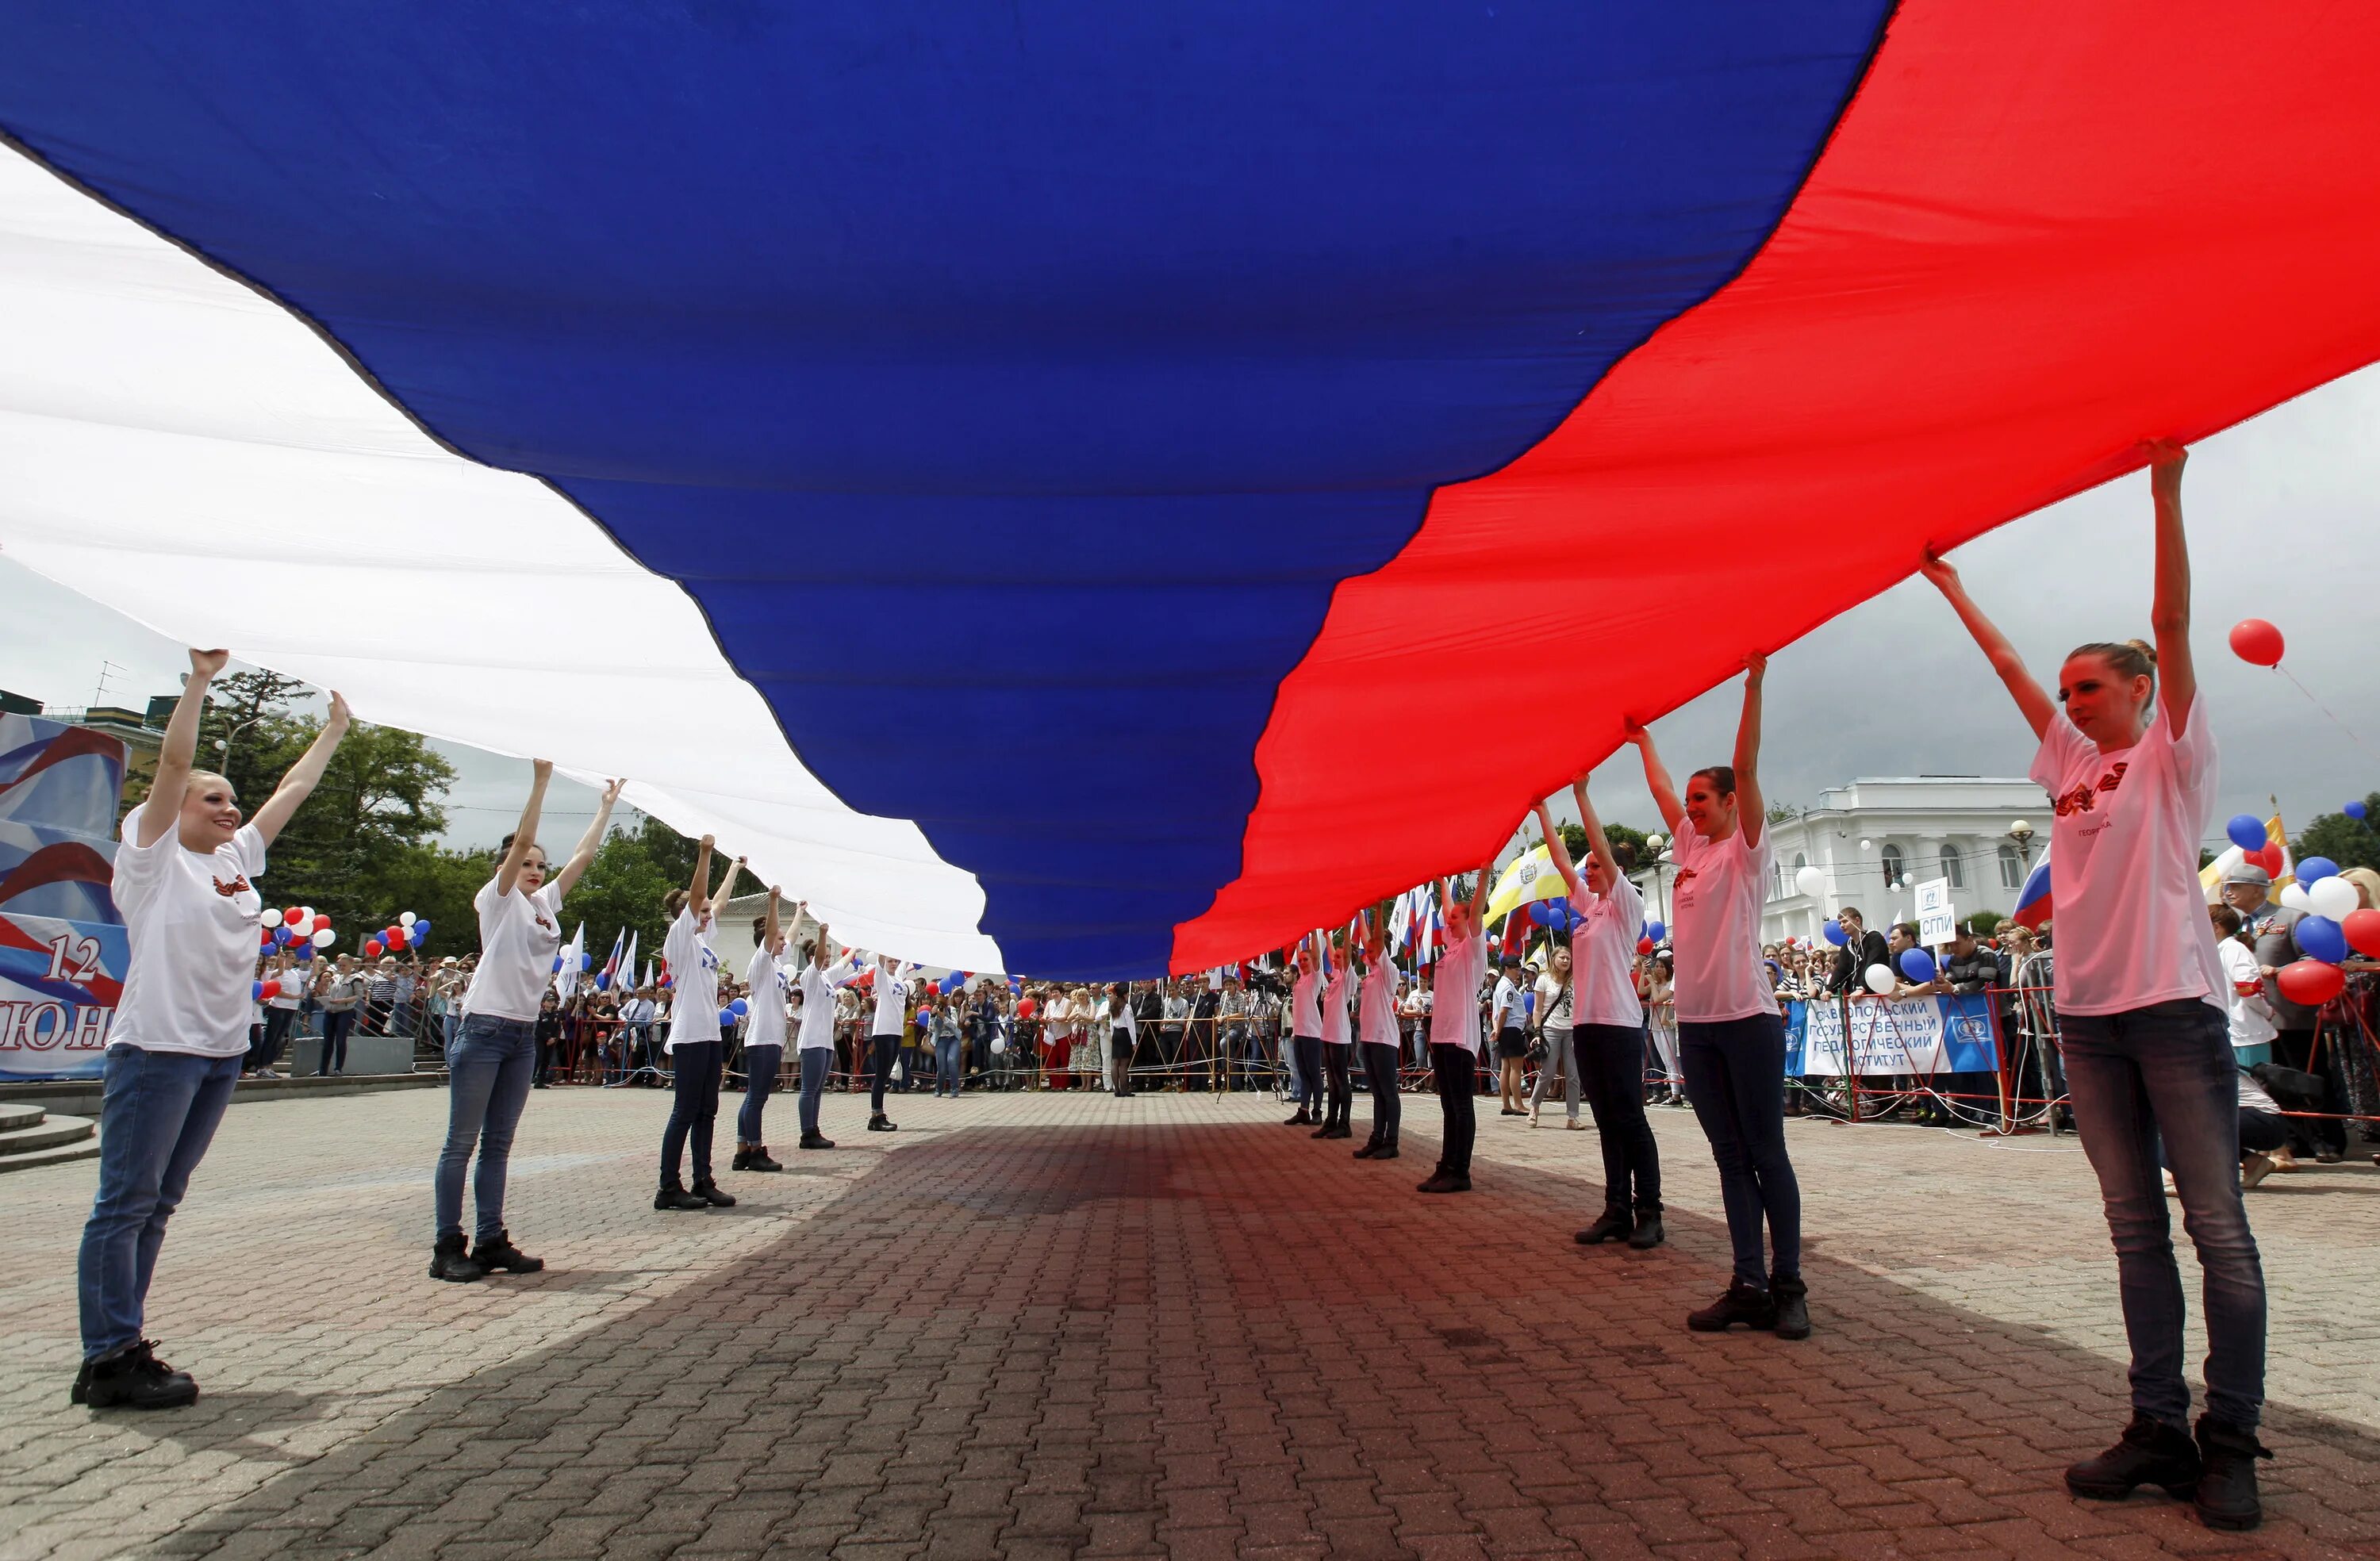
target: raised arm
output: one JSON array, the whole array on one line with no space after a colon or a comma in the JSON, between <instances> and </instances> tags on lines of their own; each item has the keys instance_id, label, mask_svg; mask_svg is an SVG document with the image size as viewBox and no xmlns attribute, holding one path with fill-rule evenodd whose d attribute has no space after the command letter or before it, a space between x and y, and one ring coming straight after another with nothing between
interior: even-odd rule
<instances>
[{"instance_id":1,"label":"raised arm","mask_svg":"<svg viewBox=\"0 0 2380 1561\"><path fill-rule=\"evenodd\" d=\"M1553 865L1561 877L1569 893L1573 899L1584 901L1587 896L1587 892L1567 851L1566 845L1555 826L1546 804L1541 801L1535 805L1535 812Z\"/></svg>"},{"instance_id":2,"label":"raised arm","mask_svg":"<svg viewBox=\"0 0 2380 1561\"><path fill-rule=\"evenodd\" d=\"M708 889L710 862L716 838L707 834L699 840L689 889L687 906L698 921L708 911L710 903Z\"/></svg>"},{"instance_id":3,"label":"raised arm","mask_svg":"<svg viewBox=\"0 0 2380 1561\"><path fill-rule=\"evenodd\" d=\"M732 900L734 888L745 866L746 859L740 855L731 861L718 890L710 899L713 903L723 905Z\"/></svg>"},{"instance_id":4,"label":"raised arm","mask_svg":"<svg viewBox=\"0 0 2380 1561\"><path fill-rule=\"evenodd\" d=\"M2197 688L2190 639L2192 579L2180 502L2180 484L2188 452L2174 442L2160 440L2150 443L2152 487L2155 511L2155 567L2152 623L2157 655L2159 695L2173 739L2181 739Z\"/></svg>"},{"instance_id":5,"label":"raised arm","mask_svg":"<svg viewBox=\"0 0 2380 1561\"><path fill-rule=\"evenodd\" d=\"M1617 885L1621 879L1621 871L1598 816L1588 798L1584 778L1573 782L1572 790L1587 836L1591 853L1603 866L1608 885Z\"/></svg>"},{"instance_id":6,"label":"raised arm","mask_svg":"<svg viewBox=\"0 0 2380 1561\"><path fill-rule=\"evenodd\" d=\"M1477 932L1482 930L1482 920L1486 905L1492 893L1494 863L1496 855L1500 849L1500 844L1488 854L1479 870L1467 906L1471 931Z\"/></svg>"},{"instance_id":7,"label":"raised arm","mask_svg":"<svg viewBox=\"0 0 2380 1561\"><path fill-rule=\"evenodd\" d=\"M191 671L164 732L150 793L141 807L135 842L142 848L154 845L167 831L176 829L194 762L200 726L206 708L208 685L228 661L228 651L190 649Z\"/></svg>"},{"instance_id":8,"label":"raised arm","mask_svg":"<svg viewBox=\"0 0 2380 1561\"><path fill-rule=\"evenodd\" d=\"M773 955L783 950L783 934L780 916L782 891L780 888L772 886L769 892L766 904L763 946Z\"/></svg>"},{"instance_id":9,"label":"raised arm","mask_svg":"<svg viewBox=\"0 0 2380 1561\"><path fill-rule=\"evenodd\" d=\"M601 795L596 815L576 847L572 855L554 877L558 895L565 897L591 865L607 829L613 810L624 785L624 780L614 779L609 782Z\"/></svg>"},{"instance_id":10,"label":"raised arm","mask_svg":"<svg viewBox=\"0 0 2380 1561\"><path fill-rule=\"evenodd\" d=\"M1653 737L1648 729L1632 720L1625 731L1626 739L1639 748L1647 787L1670 833L1674 837L1683 818L1683 810L1670 775L1658 753Z\"/></svg>"},{"instance_id":11,"label":"raised arm","mask_svg":"<svg viewBox=\"0 0 2380 1561\"><path fill-rule=\"evenodd\" d=\"M553 768L551 760L535 759L532 768L532 785L509 847L499 865L496 880L499 896L512 894L528 852L534 847L541 815L541 806Z\"/></svg>"},{"instance_id":12,"label":"raised arm","mask_svg":"<svg viewBox=\"0 0 2380 1561\"><path fill-rule=\"evenodd\" d=\"M2010 641L1971 599L1954 565L1929 552L1920 571L1943 594L2012 696L2037 740L2044 736L2057 713L2055 702L2034 679Z\"/></svg>"},{"instance_id":13,"label":"raised arm","mask_svg":"<svg viewBox=\"0 0 2380 1561\"><path fill-rule=\"evenodd\" d=\"M1747 679L1733 759L1737 795L1739 825L1748 847L1757 847L1767 824L1764 800L1756 776L1761 740L1762 705L1767 657L1756 652L1745 658Z\"/></svg>"},{"instance_id":14,"label":"raised arm","mask_svg":"<svg viewBox=\"0 0 2380 1561\"><path fill-rule=\"evenodd\" d=\"M349 728L352 716L343 697L334 690L323 726L300 759L285 773L271 797L255 814L252 823L268 847L319 782L331 757Z\"/></svg>"}]
</instances>

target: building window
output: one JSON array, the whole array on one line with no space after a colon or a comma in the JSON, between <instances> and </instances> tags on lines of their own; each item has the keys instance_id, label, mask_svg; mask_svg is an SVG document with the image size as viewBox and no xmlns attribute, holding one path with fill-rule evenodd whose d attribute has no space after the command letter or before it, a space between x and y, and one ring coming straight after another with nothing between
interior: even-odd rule
<instances>
[{"instance_id":1,"label":"building window","mask_svg":"<svg viewBox=\"0 0 2380 1561\"><path fill-rule=\"evenodd\" d=\"M1767 899L1771 902L1780 900L1783 896L1782 872L1780 866L1772 860L1768 878L1768 889Z\"/></svg>"},{"instance_id":2,"label":"building window","mask_svg":"<svg viewBox=\"0 0 2380 1561\"><path fill-rule=\"evenodd\" d=\"M1955 889L1963 888L1963 877L1961 859L1955 847L1947 844L1941 848L1939 855L1941 875L1948 879L1949 887Z\"/></svg>"},{"instance_id":3,"label":"building window","mask_svg":"<svg viewBox=\"0 0 2380 1561\"><path fill-rule=\"evenodd\" d=\"M1806 853L1797 852L1793 865L1793 868L1797 877L1800 872L1808 866Z\"/></svg>"},{"instance_id":4,"label":"building window","mask_svg":"<svg viewBox=\"0 0 2380 1561\"><path fill-rule=\"evenodd\" d=\"M2004 889L2016 889L2022 888L2024 867L2019 851L2011 844L2003 843L1997 847L2000 882Z\"/></svg>"},{"instance_id":5,"label":"building window","mask_svg":"<svg viewBox=\"0 0 2380 1561\"><path fill-rule=\"evenodd\" d=\"M1884 886L1888 890L1901 887L1907 882L1903 855L1898 844L1887 843L1882 849Z\"/></svg>"}]
</instances>

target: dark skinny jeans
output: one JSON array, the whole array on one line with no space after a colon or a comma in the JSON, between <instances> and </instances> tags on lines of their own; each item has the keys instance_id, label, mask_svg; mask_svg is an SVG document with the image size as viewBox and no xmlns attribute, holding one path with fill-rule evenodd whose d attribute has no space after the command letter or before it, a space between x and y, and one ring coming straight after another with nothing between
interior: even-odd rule
<instances>
[{"instance_id":1,"label":"dark skinny jeans","mask_svg":"<svg viewBox=\"0 0 2380 1561\"><path fill-rule=\"evenodd\" d=\"M1694 1110L1710 1145L1720 1178L1723 1203L1733 1252L1734 1277L1753 1287L1766 1290L1771 1278L1798 1278L1801 1242L1799 1185L1786 1149L1782 1101L1785 1035L1781 1016L1770 1013L1716 1023L1680 1022L1680 1066ZM1765 1221L1774 1264L1764 1264L1762 1235Z\"/></svg>"},{"instance_id":2,"label":"dark skinny jeans","mask_svg":"<svg viewBox=\"0 0 2380 1561\"><path fill-rule=\"evenodd\" d=\"M690 1137L695 1184L712 1180L711 1146L720 1090L723 1056L721 1042L681 1043L671 1054L674 1069L674 1104L662 1145L661 1176L662 1187L680 1187L680 1164Z\"/></svg>"},{"instance_id":3,"label":"dark skinny jeans","mask_svg":"<svg viewBox=\"0 0 2380 1561\"><path fill-rule=\"evenodd\" d=\"M1571 1033L1581 1084L1598 1131L1605 1172L1607 1210L1621 1214L1652 1215L1662 1211L1658 1145L1645 1115L1643 1086L1645 1035L1639 1027L1588 1023L1576 1025Z\"/></svg>"}]
</instances>

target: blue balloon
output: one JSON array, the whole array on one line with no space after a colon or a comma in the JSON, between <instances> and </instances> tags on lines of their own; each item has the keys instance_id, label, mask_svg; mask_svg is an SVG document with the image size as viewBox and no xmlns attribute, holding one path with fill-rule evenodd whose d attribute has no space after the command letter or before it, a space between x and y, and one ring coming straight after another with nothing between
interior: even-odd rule
<instances>
[{"instance_id":1,"label":"blue balloon","mask_svg":"<svg viewBox=\"0 0 2380 1561\"><path fill-rule=\"evenodd\" d=\"M2343 811L2347 817L2361 821L2367 819L2369 810L2366 803L2361 800L2351 800L2344 805Z\"/></svg>"},{"instance_id":2,"label":"blue balloon","mask_svg":"<svg viewBox=\"0 0 2380 1561\"><path fill-rule=\"evenodd\" d=\"M263 982L260 980L252 983L252 1001L260 1002L263 1000Z\"/></svg>"},{"instance_id":3,"label":"blue balloon","mask_svg":"<svg viewBox=\"0 0 2380 1561\"><path fill-rule=\"evenodd\" d=\"M598 974L595 979L598 990L608 990L611 981L611 974L606 971Z\"/></svg>"},{"instance_id":4,"label":"blue balloon","mask_svg":"<svg viewBox=\"0 0 2380 1561\"><path fill-rule=\"evenodd\" d=\"M2265 826L2252 815L2242 814L2232 817L2227 822L2226 830L2230 841L2244 852L2260 852L2268 841Z\"/></svg>"},{"instance_id":5,"label":"blue balloon","mask_svg":"<svg viewBox=\"0 0 2380 1561\"><path fill-rule=\"evenodd\" d=\"M2295 874L2300 886L2309 886L2325 878L2337 876L2339 868L2334 860L2325 857L2316 856L2304 859L2296 865Z\"/></svg>"},{"instance_id":6,"label":"blue balloon","mask_svg":"<svg viewBox=\"0 0 2380 1561\"><path fill-rule=\"evenodd\" d=\"M553 960L552 968L552 974L559 974L563 967L563 959L558 953Z\"/></svg>"},{"instance_id":7,"label":"blue balloon","mask_svg":"<svg viewBox=\"0 0 2380 1561\"><path fill-rule=\"evenodd\" d=\"M740 1019L746 1017L748 1011L748 1004L747 999L739 998L734 1000L729 1006L729 1010L735 1018Z\"/></svg>"},{"instance_id":8,"label":"blue balloon","mask_svg":"<svg viewBox=\"0 0 2380 1561\"><path fill-rule=\"evenodd\" d=\"M1900 968L1904 975L1913 983L1923 984L1934 980L1937 974L1937 965L1931 954L1923 949L1912 948L1902 952L1899 958Z\"/></svg>"},{"instance_id":9,"label":"blue balloon","mask_svg":"<svg viewBox=\"0 0 2380 1561\"><path fill-rule=\"evenodd\" d=\"M418 942L428 936L431 930L431 922L418 919L412 930L414 941Z\"/></svg>"},{"instance_id":10,"label":"blue balloon","mask_svg":"<svg viewBox=\"0 0 2380 1561\"><path fill-rule=\"evenodd\" d=\"M1530 921L1539 927L1552 927L1555 924L1551 901L1533 901L1526 906L1526 914Z\"/></svg>"},{"instance_id":11,"label":"blue balloon","mask_svg":"<svg viewBox=\"0 0 2380 1561\"><path fill-rule=\"evenodd\" d=\"M2321 915L2308 914L2301 917L2291 929L2299 949L2309 958L2325 963L2338 965L2348 956L2349 946L2340 924Z\"/></svg>"},{"instance_id":12,"label":"blue balloon","mask_svg":"<svg viewBox=\"0 0 2380 1561\"><path fill-rule=\"evenodd\" d=\"M273 942L277 945L286 945L290 940L292 936L287 925L278 925L273 929L272 936Z\"/></svg>"},{"instance_id":13,"label":"blue balloon","mask_svg":"<svg viewBox=\"0 0 2380 1561\"><path fill-rule=\"evenodd\" d=\"M310 942L300 941L294 951L294 958L299 962L310 962L316 953Z\"/></svg>"},{"instance_id":14,"label":"blue balloon","mask_svg":"<svg viewBox=\"0 0 2380 1561\"><path fill-rule=\"evenodd\" d=\"M1841 947L1848 942L1848 934L1838 922L1829 921L1822 925L1822 933L1828 942L1836 947Z\"/></svg>"},{"instance_id":15,"label":"blue balloon","mask_svg":"<svg viewBox=\"0 0 2380 1561\"><path fill-rule=\"evenodd\" d=\"M579 968L583 971L590 967L591 963L591 954L581 952L579 962Z\"/></svg>"},{"instance_id":16,"label":"blue balloon","mask_svg":"<svg viewBox=\"0 0 2380 1561\"><path fill-rule=\"evenodd\" d=\"M1668 930L1663 923L1657 921L1647 921L1645 929L1645 935L1650 938L1658 944L1666 938Z\"/></svg>"}]
</instances>

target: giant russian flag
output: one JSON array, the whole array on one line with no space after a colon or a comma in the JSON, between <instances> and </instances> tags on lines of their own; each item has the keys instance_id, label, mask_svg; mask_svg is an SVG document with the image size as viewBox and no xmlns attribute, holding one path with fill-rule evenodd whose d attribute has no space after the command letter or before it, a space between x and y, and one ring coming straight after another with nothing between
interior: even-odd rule
<instances>
[{"instance_id":1,"label":"giant russian flag","mask_svg":"<svg viewBox=\"0 0 2380 1561\"><path fill-rule=\"evenodd\" d=\"M1919 558L2131 467L2143 435L2195 439L2380 357L2380 9L2275 0L1755 0L1694 5L1215 0L391 6L90 0L13 12L1 58L0 290L0 547L170 635L345 690L363 717L634 780L629 801L745 854L853 942L941 966L1089 977L1198 970L1337 923L1377 896L1480 861L1520 811L1652 718L1909 573ZM1500 696L1566 714L1484 732L1475 650L1521 637L1533 650L1497 668Z\"/></svg>"}]
</instances>

